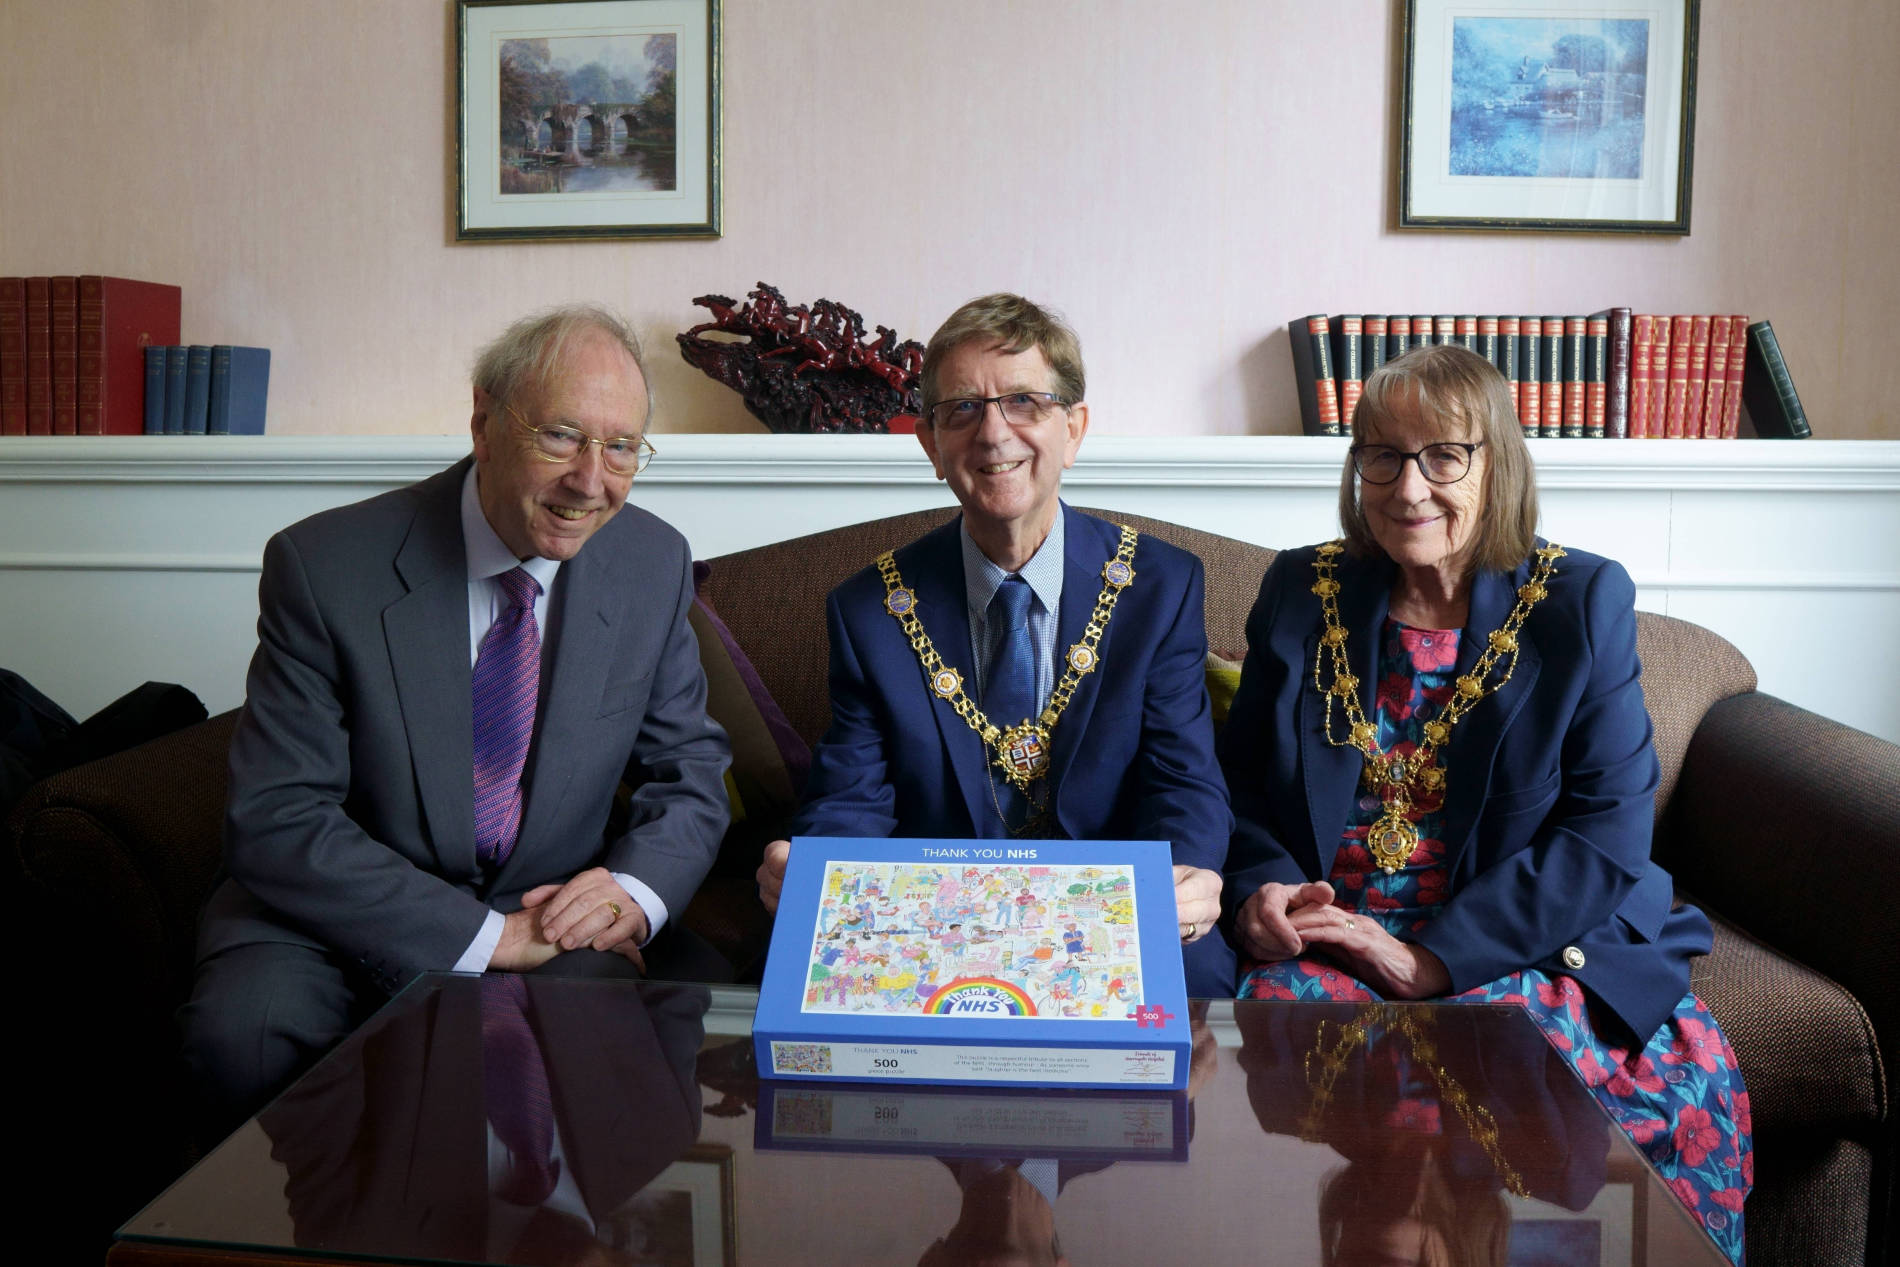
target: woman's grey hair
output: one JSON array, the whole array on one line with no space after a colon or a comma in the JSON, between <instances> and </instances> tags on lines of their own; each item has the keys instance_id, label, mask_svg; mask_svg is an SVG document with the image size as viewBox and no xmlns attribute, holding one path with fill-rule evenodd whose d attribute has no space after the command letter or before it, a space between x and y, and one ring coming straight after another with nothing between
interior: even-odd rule
<instances>
[{"instance_id":1,"label":"woman's grey hair","mask_svg":"<svg viewBox=\"0 0 1900 1267\"><path fill-rule=\"evenodd\" d=\"M473 385L494 399L506 401L523 391L546 385L548 375L561 359L572 340L588 331L600 331L626 351L647 381L643 353L637 336L623 316L601 305L579 303L556 306L519 319L479 352L472 373ZM650 417L652 408L652 383L647 380Z\"/></svg>"},{"instance_id":2,"label":"woman's grey hair","mask_svg":"<svg viewBox=\"0 0 1900 1267\"><path fill-rule=\"evenodd\" d=\"M1368 377L1350 424L1353 444L1363 443L1400 409L1414 405L1420 417L1443 432L1439 439L1483 441L1484 489L1480 520L1471 549L1471 566L1477 570L1510 571L1527 558L1533 548L1539 512L1534 466L1515 411L1507 381L1491 362L1454 343L1417 348L1383 365ZM1340 477L1339 516L1348 550L1364 558L1383 555L1360 506L1358 482L1350 456Z\"/></svg>"}]
</instances>

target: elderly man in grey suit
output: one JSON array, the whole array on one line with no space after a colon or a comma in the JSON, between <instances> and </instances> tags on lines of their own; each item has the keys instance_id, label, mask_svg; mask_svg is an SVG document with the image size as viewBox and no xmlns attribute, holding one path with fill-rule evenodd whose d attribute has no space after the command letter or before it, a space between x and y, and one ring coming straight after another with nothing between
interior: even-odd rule
<instances>
[{"instance_id":1,"label":"elderly man in grey suit","mask_svg":"<svg viewBox=\"0 0 1900 1267\"><path fill-rule=\"evenodd\" d=\"M224 859L229 874L202 918L194 995L181 1013L186 1063L219 1125L253 1111L416 973L429 969L717 977L717 953L667 922L677 920L711 864L728 820L725 735L705 714L706 686L686 616L693 597L690 552L680 533L624 500L648 455L649 396L636 339L621 318L596 307L568 307L519 321L481 354L474 371L473 456L418 484L307 519L274 536L264 551L258 644L231 753ZM623 777L633 796L615 807Z\"/></svg>"}]
</instances>

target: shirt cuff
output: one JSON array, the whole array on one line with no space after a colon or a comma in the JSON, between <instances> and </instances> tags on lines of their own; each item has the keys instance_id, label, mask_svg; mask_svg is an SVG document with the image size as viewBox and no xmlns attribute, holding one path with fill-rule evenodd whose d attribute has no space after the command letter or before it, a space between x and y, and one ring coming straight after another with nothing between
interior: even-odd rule
<instances>
[{"instance_id":1,"label":"shirt cuff","mask_svg":"<svg viewBox=\"0 0 1900 1267\"><path fill-rule=\"evenodd\" d=\"M668 917L667 907L652 889L630 875L617 872L610 872L613 878L641 908L647 917L649 925L649 935L646 942L641 943L642 948L649 943L664 925Z\"/></svg>"},{"instance_id":2,"label":"shirt cuff","mask_svg":"<svg viewBox=\"0 0 1900 1267\"><path fill-rule=\"evenodd\" d=\"M499 944L505 925L505 918L500 912L489 910L486 915L483 925L476 936L454 966L453 971L479 973L486 970Z\"/></svg>"}]
</instances>

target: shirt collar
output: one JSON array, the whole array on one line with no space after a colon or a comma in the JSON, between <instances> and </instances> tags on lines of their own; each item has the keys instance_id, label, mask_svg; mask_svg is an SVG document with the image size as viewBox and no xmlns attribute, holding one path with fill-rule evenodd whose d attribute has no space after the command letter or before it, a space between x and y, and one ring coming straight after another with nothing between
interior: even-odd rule
<instances>
[{"instance_id":1,"label":"shirt collar","mask_svg":"<svg viewBox=\"0 0 1900 1267\"><path fill-rule=\"evenodd\" d=\"M1033 557L1016 573L1028 584L1046 612L1058 611L1062 588L1066 507L1058 503L1057 514L1049 533ZM1011 574L989 559L971 537L966 521L960 520L959 527L967 601L970 612L980 617L985 616L998 587Z\"/></svg>"},{"instance_id":2,"label":"shirt collar","mask_svg":"<svg viewBox=\"0 0 1900 1267\"><path fill-rule=\"evenodd\" d=\"M561 566L560 561L537 557L519 561L498 536L482 510L477 489L477 466L471 463L463 485L460 510L469 581L492 579L520 566L540 583L543 594L549 593L555 576Z\"/></svg>"}]
</instances>

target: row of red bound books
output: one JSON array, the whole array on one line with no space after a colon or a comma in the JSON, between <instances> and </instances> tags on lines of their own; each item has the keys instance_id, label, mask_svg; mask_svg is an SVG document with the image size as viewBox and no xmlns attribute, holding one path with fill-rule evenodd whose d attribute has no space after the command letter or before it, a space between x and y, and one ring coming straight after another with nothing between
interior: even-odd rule
<instances>
[{"instance_id":1,"label":"row of red bound books","mask_svg":"<svg viewBox=\"0 0 1900 1267\"><path fill-rule=\"evenodd\" d=\"M1735 438L1745 411L1760 436L1801 438L1810 432L1769 322L1749 323L1747 316L1637 315L1629 307L1614 307L1584 316L1394 315L1309 315L1293 321L1289 329L1304 432L1313 436L1346 434L1366 377L1387 361L1427 345L1457 343L1490 361L1506 379L1519 423L1527 437L1596 438Z\"/></svg>"},{"instance_id":2,"label":"row of red bound books","mask_svg":"<svg viewBox=\"0 0 1900 1267\"><path fill-rule=\"evenodd\" d=\"M180 342L181 290L176 286L95 275L0 278L0 435L141 434L144 430L144 345Z\"/></svg>"}]
</instances>

